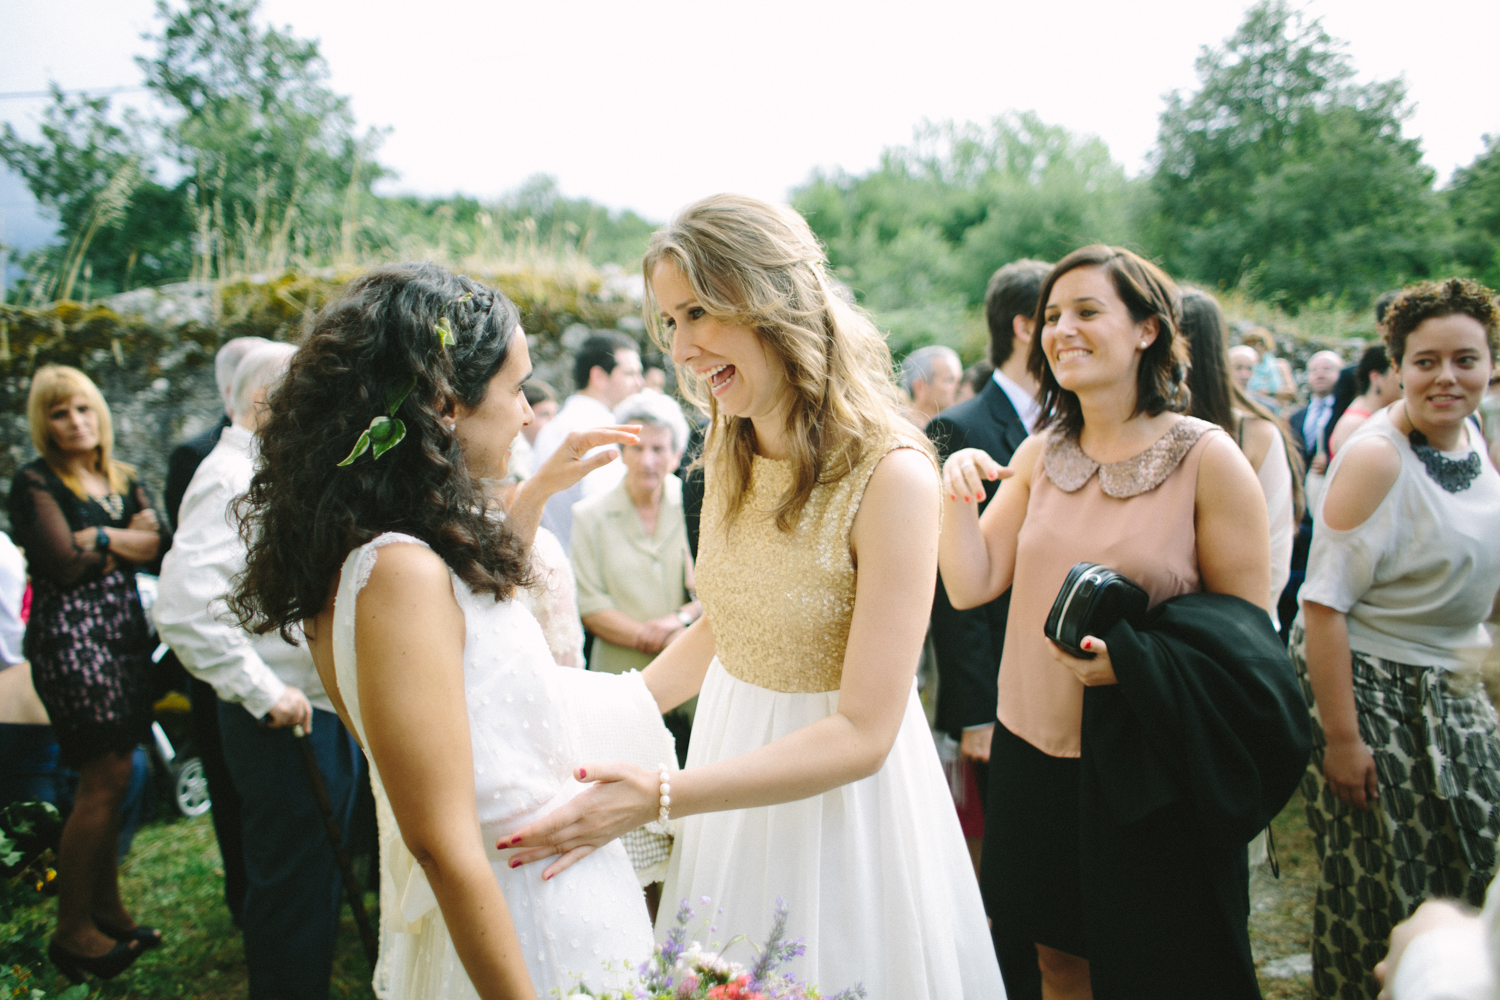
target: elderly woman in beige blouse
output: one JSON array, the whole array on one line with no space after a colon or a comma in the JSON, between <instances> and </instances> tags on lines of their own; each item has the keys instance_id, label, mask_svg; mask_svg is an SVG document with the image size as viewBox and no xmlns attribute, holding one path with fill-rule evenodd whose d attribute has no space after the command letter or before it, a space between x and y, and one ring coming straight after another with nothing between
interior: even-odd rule
<instances>
[{"instance_id":1,"label":"elderly woman in beige blouse","mask_svg":"<svg viewBox=\"0 0 1500 1000\"><path fill-rule=\"evenodd\" d=\"M590 669L617 673L646 667L653 657L680 635L703 612L692 596L692 568L687 546L681 482L675 475L689 430L680 408L672 399L658 392L643 392L627 398L615 411L617 419L641 425L640 441L621 448L626 477L614 488L575 504L571 558L578 587L578 606L585 627L597 637L589 661Z\"/></svg>"}]
</instances>

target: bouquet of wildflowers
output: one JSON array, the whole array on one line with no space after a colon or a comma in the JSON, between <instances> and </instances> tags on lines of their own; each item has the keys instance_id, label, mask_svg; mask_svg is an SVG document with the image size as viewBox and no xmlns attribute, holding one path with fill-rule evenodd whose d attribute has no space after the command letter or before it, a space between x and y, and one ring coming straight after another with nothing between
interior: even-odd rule
<instances>
[{"instance_id":1,"label":"bouquet of wildflowers","mask_svg":"<svg viewBox=\"0 0 1500 1000\"><path fill-rule=\"evenodd\" d=\"M689 924L696 915L685 900L678 910L675 926L636 972L636 982L622 990L595 994L582 985L565 1000L752 1000L859 1000L867 995L860 983L827 997L814 985L799 982L794 975L777 970L806 951L801 939L786 940L787 906L778 898L771 933L750 967L723 959L723 948L713 944L706 948L696 940L689 940ZM706 896L701 903L711 903Z\"/></svg>"}]
</instances>

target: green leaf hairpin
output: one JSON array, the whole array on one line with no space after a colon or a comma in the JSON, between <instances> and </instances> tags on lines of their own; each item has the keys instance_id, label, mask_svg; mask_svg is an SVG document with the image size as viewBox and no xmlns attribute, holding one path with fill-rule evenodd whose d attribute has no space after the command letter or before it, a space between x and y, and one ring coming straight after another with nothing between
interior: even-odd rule
<instances>
[{"instance_id":1,"label":"green leaf hairpin","mask_svg":"<svg viewBox=\"0 0 1500 1000\"><path fill-rule=\"evenodd\" d=\"M342 467L350 465L367 450L372 451L372 461L377 460L386 452L402 441L406 434L406 426L395 414L417 383L414 376L401 387L389 390L387 394L387 412L373 418L368 427L362 432L348 456L336 465Z\"/></svg>"},{"instance_id":2,"label":"green leaf hairpin","mask_svg":"<svg viewBox=\"0 0 1500 1000\"><path fill-rule=\"evenodd\" d=\"M435 327L435 331L438 336L440 344L445 347L454 345L456 341L453 329L447 316L441 316Z\"/></svg>"}]
</instances>

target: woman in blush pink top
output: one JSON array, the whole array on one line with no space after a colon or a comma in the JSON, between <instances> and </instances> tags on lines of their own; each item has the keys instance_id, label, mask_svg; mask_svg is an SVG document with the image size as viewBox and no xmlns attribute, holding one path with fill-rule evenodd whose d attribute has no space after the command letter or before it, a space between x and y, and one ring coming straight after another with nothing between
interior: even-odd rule
<instances>
[{"instance_id":1,"label":"woman in blush pink top","mask_svg":"<svg viewBox=\"0 0 1500 1000\"><path fill-rule=\"evenodd\" d=\"M1028 365L1041 384L1042 430L1021 445L1007 469L972 448L951 455L944 467L945 510L939 555L943 580L956 607L979 605L1013 589L1001 669L981 879L1007 989L1013 995L1034 994L1039 974L1047 997L1091 997L1093 988L1082 908L1079 847L1080 730L1084 687L1117 683L1107 648L1097 636L1084 640L1096 659L1074 659L1044 637L1044 621L1070 567L1080 561L1100 562L1129 576L1148 591L1153 605L1178 595L1202 590L1231 594L1264 608L1269 594L1269 539L1265 502L1252 468L1229 436L1205 421L1186 416L1186 346L1177 330L1179 292L1165 273L1127 250L1097 245L1076 251L1055 266L1042 289ZM975 512L984 479L1005 481L981 519Z\"/></svg>"}]
</instances>

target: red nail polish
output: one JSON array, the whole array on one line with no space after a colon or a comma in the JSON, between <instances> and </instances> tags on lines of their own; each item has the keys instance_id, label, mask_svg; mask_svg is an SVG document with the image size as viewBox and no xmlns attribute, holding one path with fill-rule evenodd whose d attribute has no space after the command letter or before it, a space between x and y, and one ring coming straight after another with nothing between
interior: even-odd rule
<instances>
[{"instance_id":1,"label":"red nail polish","mask_svg":"<svg viewBox=\"0 0 1500 1000\"><path fill-rule=\"evenodd\" d=\"M1092 647L1092 641L1089 639L1085 639L1082 644L1082 648L1089 651Z\"/></svg>"},{"instance_id":2,"label":"red nail polish","mask_svg":"<svg viewBox=\"0 0 1500 1000\"><path fill-rule=\"evenodd\" d=\"M521 863L518 859L514 859L509 862L509 867L513 869L519 866Z\"/></svg>"},{"instance_id":3,"label":"red nail polish","mask_svg":"<svg viewBox=\"0 0 1500 1000\"><path fill-rule=\"evenodd\" d=\"M550 880L552 876L551 874L544 874L543 877L544 880Z\"/></svg>"},{"instance_id":4,"label":"red nail polish","mask_svg":"<svg viewBox=\"0 0 1500 1000\"><path fill-rule=\"evenodd\" d=\"M587 775L586 770L582 768L578 768L578 779L582 780L586 779Z\"/></svg>"}]
</instances>

